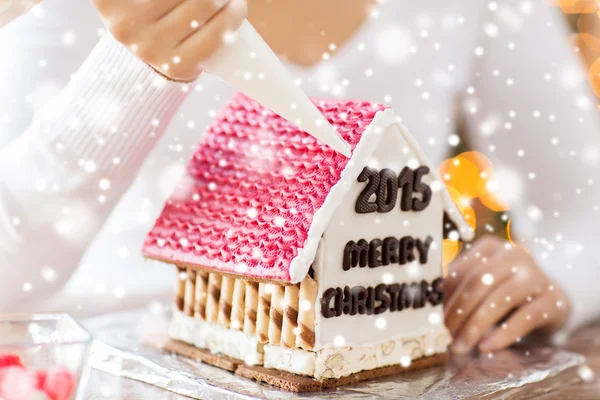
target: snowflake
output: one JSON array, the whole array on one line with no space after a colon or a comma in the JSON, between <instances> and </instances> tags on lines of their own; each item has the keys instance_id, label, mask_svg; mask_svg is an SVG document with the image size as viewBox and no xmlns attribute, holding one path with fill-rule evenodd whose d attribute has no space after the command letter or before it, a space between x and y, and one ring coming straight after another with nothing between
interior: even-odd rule
<instances>
[{"instance_id":1,"label":"snowflake","mask_svg":"<svg viewBox=\"0 0 600 400\"><path fill-rule=\"evenodd\" d=\"M341 335L336 335L333 339L333 343L335 347L342 347L344 346L346 342L344 337Z\"/></svg>"},{"instance_id":2,"label":"snowflake","mask_svg":"<svg viewBox=\"0 0 600 400\"><path fill-rule=\"evenodd\" d=\"M452 134L454 135L450 135L448 139L448 142L450 146L455 147L460 143L460 139L458 135Z\"/></svg>"},{"instance_id":3,"label":"snowflake","mask_svg":"<svg viewBox=\"0 0 600 400\"><path fill-rule=\"evenodd\" d=\"M490 273L486 273L482 276L481 280L483 284L487 286L491 286L494 282L494 276Z\"/></svg>"},{"instance_id":4,"label":"snowflake","mask_svg":"<svg viewBox=\"0 0 600 400\"><path fill-rule=\"evenodd\" d=\"M98 185L100 189L100 190L104 191L108 190L111 186L111 182L108 179L104 178L100 180Z\"/></svg>"},{"instance_id":5,"label":"snowflake","mask_svg":"<svg viewBox=\"0 0 600 400\"><path fill-rule=\"evenodd\" d=\"M376 319L375 324L376 328L380 330L384 330L387 326L387 321L384 317L380 317Z\"/></svg>"}]
</instances>

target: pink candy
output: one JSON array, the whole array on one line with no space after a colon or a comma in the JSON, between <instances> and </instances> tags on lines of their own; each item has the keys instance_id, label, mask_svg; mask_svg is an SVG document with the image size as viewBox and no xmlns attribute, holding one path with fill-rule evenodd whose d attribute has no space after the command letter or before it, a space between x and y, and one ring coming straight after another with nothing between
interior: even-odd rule
<instances>
[{"instance_id":1,"label":"pink candy","mask_svg":"<svg viewBox=\"0 0 600 400\"><path fill-rule=\"evenodd\" d=\"M22 366L14 366L7 366L0 369L0 398L7 400L27 400L29 396L34 389L32 382L31 376Z\"/></svg>"},{"instance_id":2,"label":"pink candy","mask_svg":"<svg viewBox=\"0 0 600 400\"><path fill-rule=\"evenodd\" d=\"M7 354L0 354L0 399L5 400L30 400L35 399L64 400L68 400L74 392L76 384L75 378L71 372L65 367L55 367L48 370L43 370L27 371L20 359L17 355Z\"/></svg>"},{"instance_id":3,"label":"pink candy","mask_svg":"<svg viewBox=\"0 0 600 400\"><path fill-rule=\"evenodd\" d=\"M75 387L75 380L71 372L67 369L63 367L58 367L48 371L42 390L49 396L51 400L67 400L72 393Z\"/></svg>"}]
</instances>

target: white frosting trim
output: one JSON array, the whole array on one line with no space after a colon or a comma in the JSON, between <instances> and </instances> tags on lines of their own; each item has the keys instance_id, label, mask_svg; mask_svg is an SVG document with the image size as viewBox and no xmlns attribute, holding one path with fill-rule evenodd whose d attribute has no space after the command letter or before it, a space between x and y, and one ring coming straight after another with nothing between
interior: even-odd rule
<instances>
[{"instance_id":1,"label":"white frosting trim","mask_svg":"<svg viewBox=\"0 0 600 400\"><path fill-rule=\"evenodd\" d=\"M427 334L392 339L374 344L337 348L328 348L315 352L272 345L261 345L255 336L196 319L186 315L178 310L174 310L168 336L210 351L216 354L223 354L243 361L249 365L263 365L267 367L302 375L312 376L320 380L347 376L361 371L399 364L423 357L446 352L451 340L450 334L443 325L430 330Z\"/></svg>"},{"instance_id":2,"label":"white frosting trim","mask_svg":"<svg viewBox=\"0 0 600 400\"><path fill-rule=\"evenodd\" d=\"M436 354L445 353L451 341L451 336L444 326L440 326L423 335L410 337L392 339L378 344L337 348L329 348L314 352L298 349L290 349L279 346L266 345L264 349L264 366L297 374L312 376L319 380L344 377L362 371L400 364L409 365L412 360Z\"/></svg>"},{"instance_id":3,"label":"white frosting trim","mask_svg":"<svg viewBox=\"0 0 600 400\"><path fill-rule=\"evenodd\" d=\"M333 186L320 209L315 213L303 248L298 250L298 254L291 262L289 270L291 283L299 283L304 279L315 258L319 242L338 206L345 200L345 196L354 181L366 164L381 139L386 128L396 126L399 132L405 139L417 156L422 165L429 167L431 176L442 183L436 168L431 164L418 144L406 128L396 120L394 113L390 108L377 113L363 134L353 153L351 158L342 173L339 181ZM463 240L472 240L474 233L452 200L447 190L443 187L435 193L441 194L444 208L451 220L456 224Z\"/></svg>"},{"instance_id":4,"label":"white frosting trim","mask_svg":"<svg viewBox=\"0 0 600 400\"><path fill-rule=\"evenodd\" d=\"M219 325L202 321L186 315L178 310L173 310L173 317L169 329L169 337L178 340L191 344L199 348L206 349L216 354L223 354L243 361L249 365L263 365L263 346L254 335L250 335L240 331L229 329Z\"/></svg>"},{"instance_id":5,"label":"white frosting trim","mask_svg":"<svg viewBox=\"0 0 600 400\"><path fill-rule=\"evenodd\" d=\"M314 376L315 368L317 357L317 353L300 349L292 349L279 346L269 345L265 345L264 350L264 366L268 368L272 368L301 375Z\"/></svg>"}]
</instances>

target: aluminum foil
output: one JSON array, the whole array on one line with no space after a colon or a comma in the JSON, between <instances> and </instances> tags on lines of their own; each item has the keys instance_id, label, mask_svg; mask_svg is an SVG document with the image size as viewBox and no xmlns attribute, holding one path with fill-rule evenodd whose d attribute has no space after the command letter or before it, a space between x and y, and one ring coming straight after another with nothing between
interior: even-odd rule
<instances>
[{"instance_id":1,"label":"aluminum foil","mask_svg":"<svg viewBox=\"0 0 600 400\"><path fill-rule=\"evenodd\" d=\"M198 399L371 399L462 399L490 397L526 388L528 384L550 379L569 370L575 370L585 364L585 359L582 355L551 347L536 347L526 346L497 353L452 358L448 364L442 367L435 367L371 381L364 382L319 393L294 394L254 382L217 368L182 357L163 353L155 343L164 339L170 315L166 307L156 304L147 309L107 315L89 320L84 324L96 337L92 354L92 366L99 370L123 377L138 380L183 395ZM543 385L551 390L552 385Z\"/></svg>"}]
</instances>

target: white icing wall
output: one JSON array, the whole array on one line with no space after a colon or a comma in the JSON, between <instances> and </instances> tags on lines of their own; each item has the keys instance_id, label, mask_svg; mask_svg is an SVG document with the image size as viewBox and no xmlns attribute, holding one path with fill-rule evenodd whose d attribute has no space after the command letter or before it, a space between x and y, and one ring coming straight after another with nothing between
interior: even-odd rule
<instances>
[{"instance_id":1,"label":"white icing wall","mask_svg":"<svg viewBox=\"0 0 600 400\"><path fill-rule=\"evenodd\" d=\"M324 292L329 288L352 286L374 287L382 283L405 283L419 282L424 279L431 282L442 275L441 261L443 222L443 207L439 192L433 192L431 202L423 212L401 211L399 203L401 196L399 191L396 207L387 213L356 214L355 209L356 200L366 184L358 182L355 178L345 200L335 212L324 234L322 260L316 260L316 276L319 286L316 308L316 348L344 345L357 345L376 342L388 339L423 334L434 328L430 322L444 323L442 304L434 307L428 303L424 308L390 312L389 310L378 315L343 315L326 319L321 315L320 300ZM415 249L416 262L404 265L392 264L376 268L356 267L344 272L342 266L344 249L348 241L383 239L389 236L400 238L408 235L424 241L430 235L434 239L428 254L428 263L421 265L418 260L418 253ZM415 168L421 165L396 125L390 125L366 165L382 170L387 167L399 174L404 166ZM421 181L430 185L432 181L428 174Z\"/></svg>"}]
</instances>

